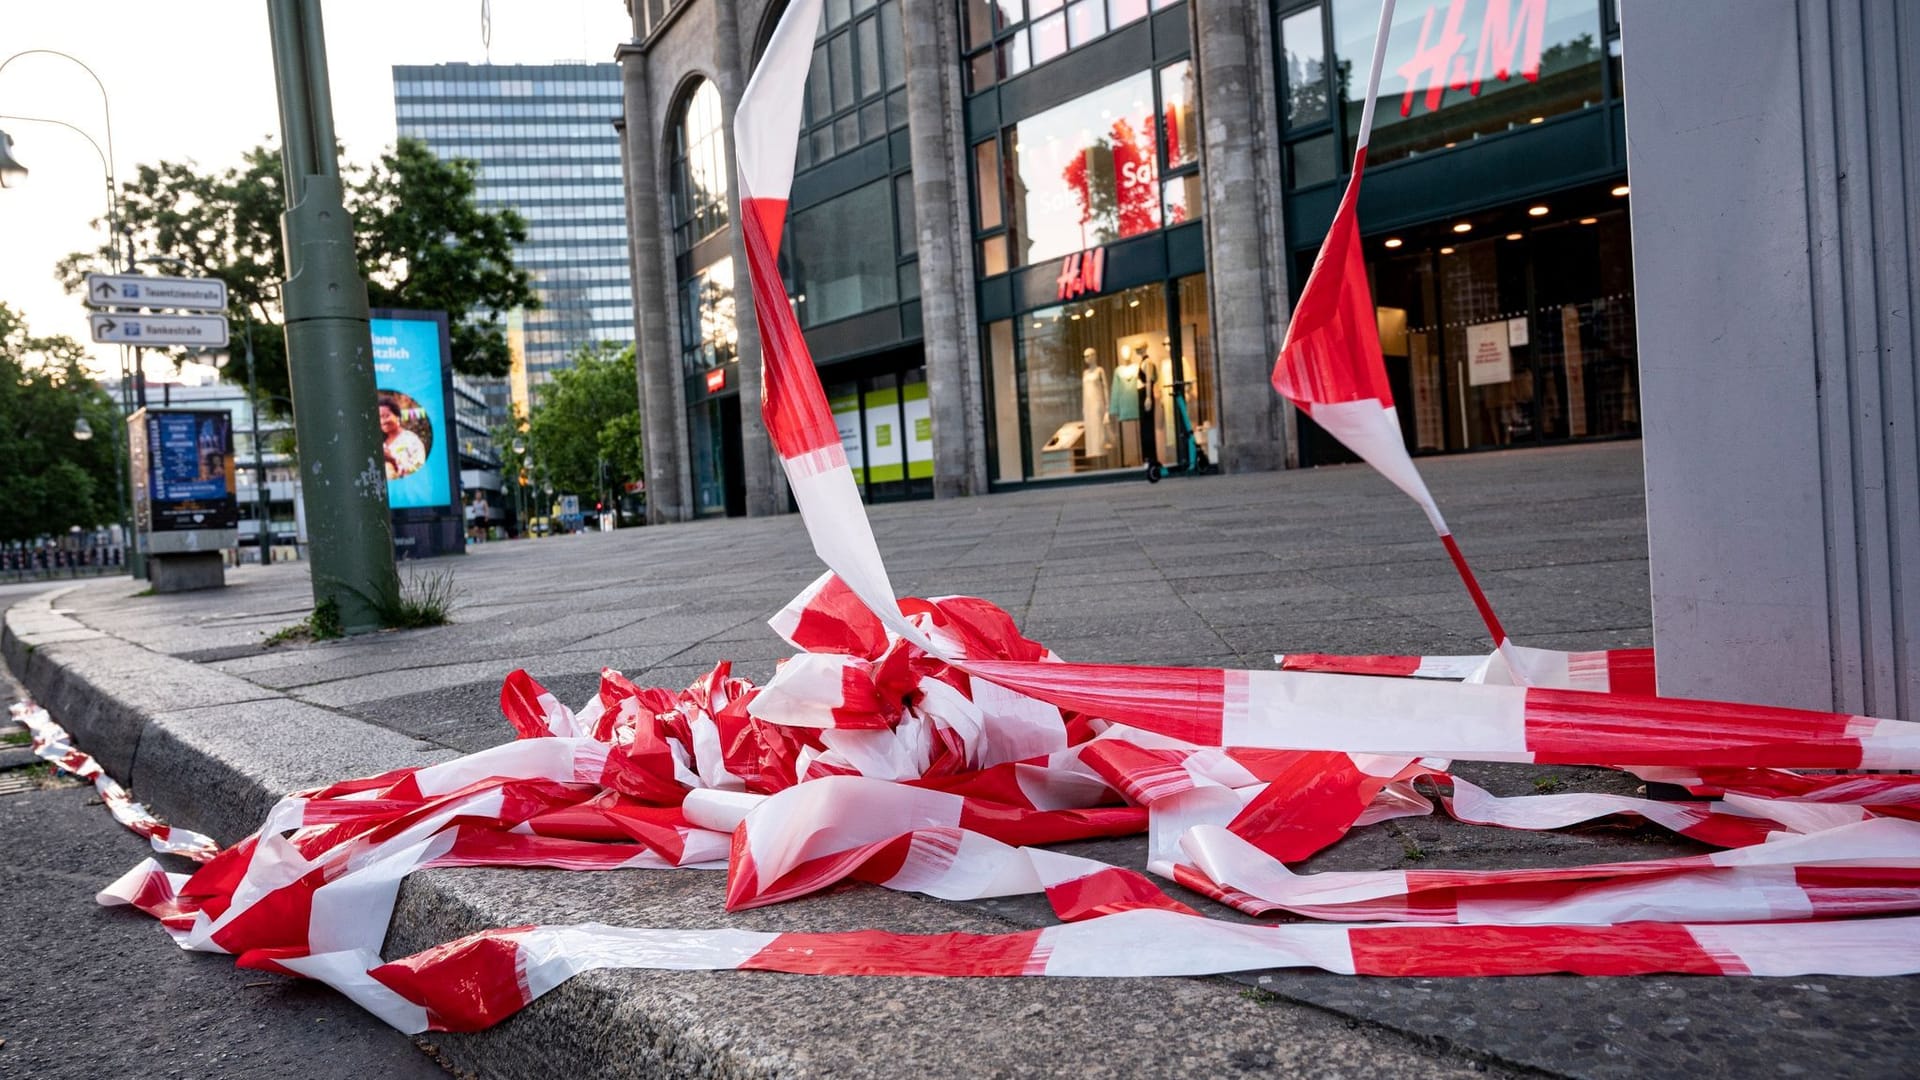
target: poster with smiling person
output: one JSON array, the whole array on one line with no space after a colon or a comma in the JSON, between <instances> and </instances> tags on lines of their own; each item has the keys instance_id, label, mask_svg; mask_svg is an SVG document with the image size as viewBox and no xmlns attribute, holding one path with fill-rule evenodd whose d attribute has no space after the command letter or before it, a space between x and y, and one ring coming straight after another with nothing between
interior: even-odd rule
<instances>
[{"instance_id":1,"label":"poster with smiling person","mask_svg":"<svg viewBox=\"0 0 1920 1080\"><path fill-rule=\"evenodd\" d=\"M452 431L447 409L446 318L437 312L395 312L371 319L378 415L390 507L394 511L443 507L453 503Z\"/></svg>"}]
</instances>

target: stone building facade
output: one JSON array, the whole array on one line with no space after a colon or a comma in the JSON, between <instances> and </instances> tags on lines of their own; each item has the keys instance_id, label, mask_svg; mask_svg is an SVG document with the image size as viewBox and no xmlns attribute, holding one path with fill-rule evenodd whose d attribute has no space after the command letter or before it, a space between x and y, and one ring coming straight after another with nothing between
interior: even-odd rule
<instances>
[{"instance_id":1,"label":"stone building facade","mask_svg":"<svg viewBox=\"0 0 1920 1080\"><path fill-rule=\"evenodd\" d=\"M827 0L818 33L783 255L788 288L868 500L958 496L1209 461L1232 473L1341 460L1343 453L1267 388L1290 310L1346 179L1363 73L1379 11L1376 0ZM1413 0L1395 18L1361 213L1389 373L1414 452L1439 453L1638 434L1617 23L1603 0ZM625 90L622 130L651 518L782 513L790 504L758 413L758 349L733 180L732 113L784 0L629 0L634 39L618 49Z\"/></svg>"}]
</instances>

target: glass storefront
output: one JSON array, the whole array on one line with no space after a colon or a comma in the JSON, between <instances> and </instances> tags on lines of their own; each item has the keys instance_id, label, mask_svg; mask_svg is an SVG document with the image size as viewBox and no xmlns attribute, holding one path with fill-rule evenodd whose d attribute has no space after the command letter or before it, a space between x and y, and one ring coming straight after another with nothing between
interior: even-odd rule
<instances>
[{"instance_id":1,"label":"glass storefront","mask_svg":"<svg viewBox=\"0 0 1920 1080\"><path fill-rule=\"evenodd\" d=\"M881 366L852 364L835 367L867 367L867 374L840 373L830 369L822 372L824 386L842 446L864 500L873 502L932 495L933 461L933 436L929 393L924 365L899 369L883 358Z\"/></svg>"},{"instance_id":2,"label":"glass storefront","mask_svg":"<svg viewBox=\"0 0 1920 1080\"><path fill-rule=\"evenodd\" d=\"M1639 425L1630 235L1622 185L1522 203L1464 219L1365 241L1382 348L1407 447L1416 453L1498 448L1551 441L1636 435ZM1303 458L1309 464L1345 459L1339 449L1304 423Z\"/></svg>"},{"instance_id":3,"label":"glass storefront","mask_svg":"<svg viewBox=\"0 0 1920 1080\"><path fill-rule=\"evenodd\" d=\"M990 459L997 482L1059 478L1182 460L1182 432L1190 432L1203 457L1217 458L1214 371L1204 276L1197 275L1174 282L1157 282L1035 311L987 326L985 345L991 386Z\"/></svg>"}]
</instances>

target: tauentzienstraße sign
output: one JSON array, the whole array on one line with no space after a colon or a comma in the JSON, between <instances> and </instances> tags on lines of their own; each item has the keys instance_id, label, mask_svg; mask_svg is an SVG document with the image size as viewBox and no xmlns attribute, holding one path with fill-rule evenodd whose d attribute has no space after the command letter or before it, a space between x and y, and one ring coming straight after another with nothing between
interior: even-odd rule
<instances>
[{"instance_id":1,"label":"tauentzienstra\u00dfe sign","mask_svg":"<svg viewBox=\"0 0 1920 1080\"><path fill-rule=\"evenodd\" d=\"M90 315L92 339L95 343L111 343L153 347L188 346L216 348L225 347L229 340L228 319L220 315L142 315L113 312Z\"/></svg>"},{"instance_id":2,"label":"tauentzienstra\u00dfe sign","mask_svg":"<svg viewBox=\"0 0 1920 1080\"><path fill-rule=\"evenodd\" d=\"M227 284L219 278L96 274L87 274L85 301L87 306L98 309L121 308L151 308L224 313L228 305Z\"/></svg>"}]
</instances>

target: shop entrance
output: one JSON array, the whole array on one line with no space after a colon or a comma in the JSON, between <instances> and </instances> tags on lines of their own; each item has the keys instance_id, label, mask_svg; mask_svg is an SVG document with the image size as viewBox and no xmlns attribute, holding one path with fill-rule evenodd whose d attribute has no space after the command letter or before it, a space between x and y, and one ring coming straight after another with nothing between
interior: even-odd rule
<instances>
[{"instance_id":1,"label":"shop entrance","mask_svg":"<svg viewBox=\"0 0 1920 1080\"><path fill-rule=\"evenodd\" d=\"M694 510L697 516L743 516L745 512L744 472L740 399L737 393L690 404L689 413Z\"/></svg>"},{"instance_id":2,"label":"shop entrance","mask_svg":"<svg viewBox=\"0 0 1920 1080\"><path fill-rule=\"evenodd\" d=\"M922 348L912 347L823 367L820 373L842 446L864 500L870 503L929 497L933 494L933 442L929 393Z\"/></svg>"},{"instance_id":3,"label":"shop entrance","mask_svg":"<svg viewBox=\"0 0 1920 1080\"><path fill-rule=\"evenodd\" d=\"M1497 449L1571 440L1639 435L1631 250L1624 185L1566 193L1364 241L1384 362L1407 447L1415 454ZM1354 458L1306 417L1299 419L1302 464L1328 464ZM1303 281L1313 253L1301 252L1298 273Z\"/></svg>"}]
</instances>

